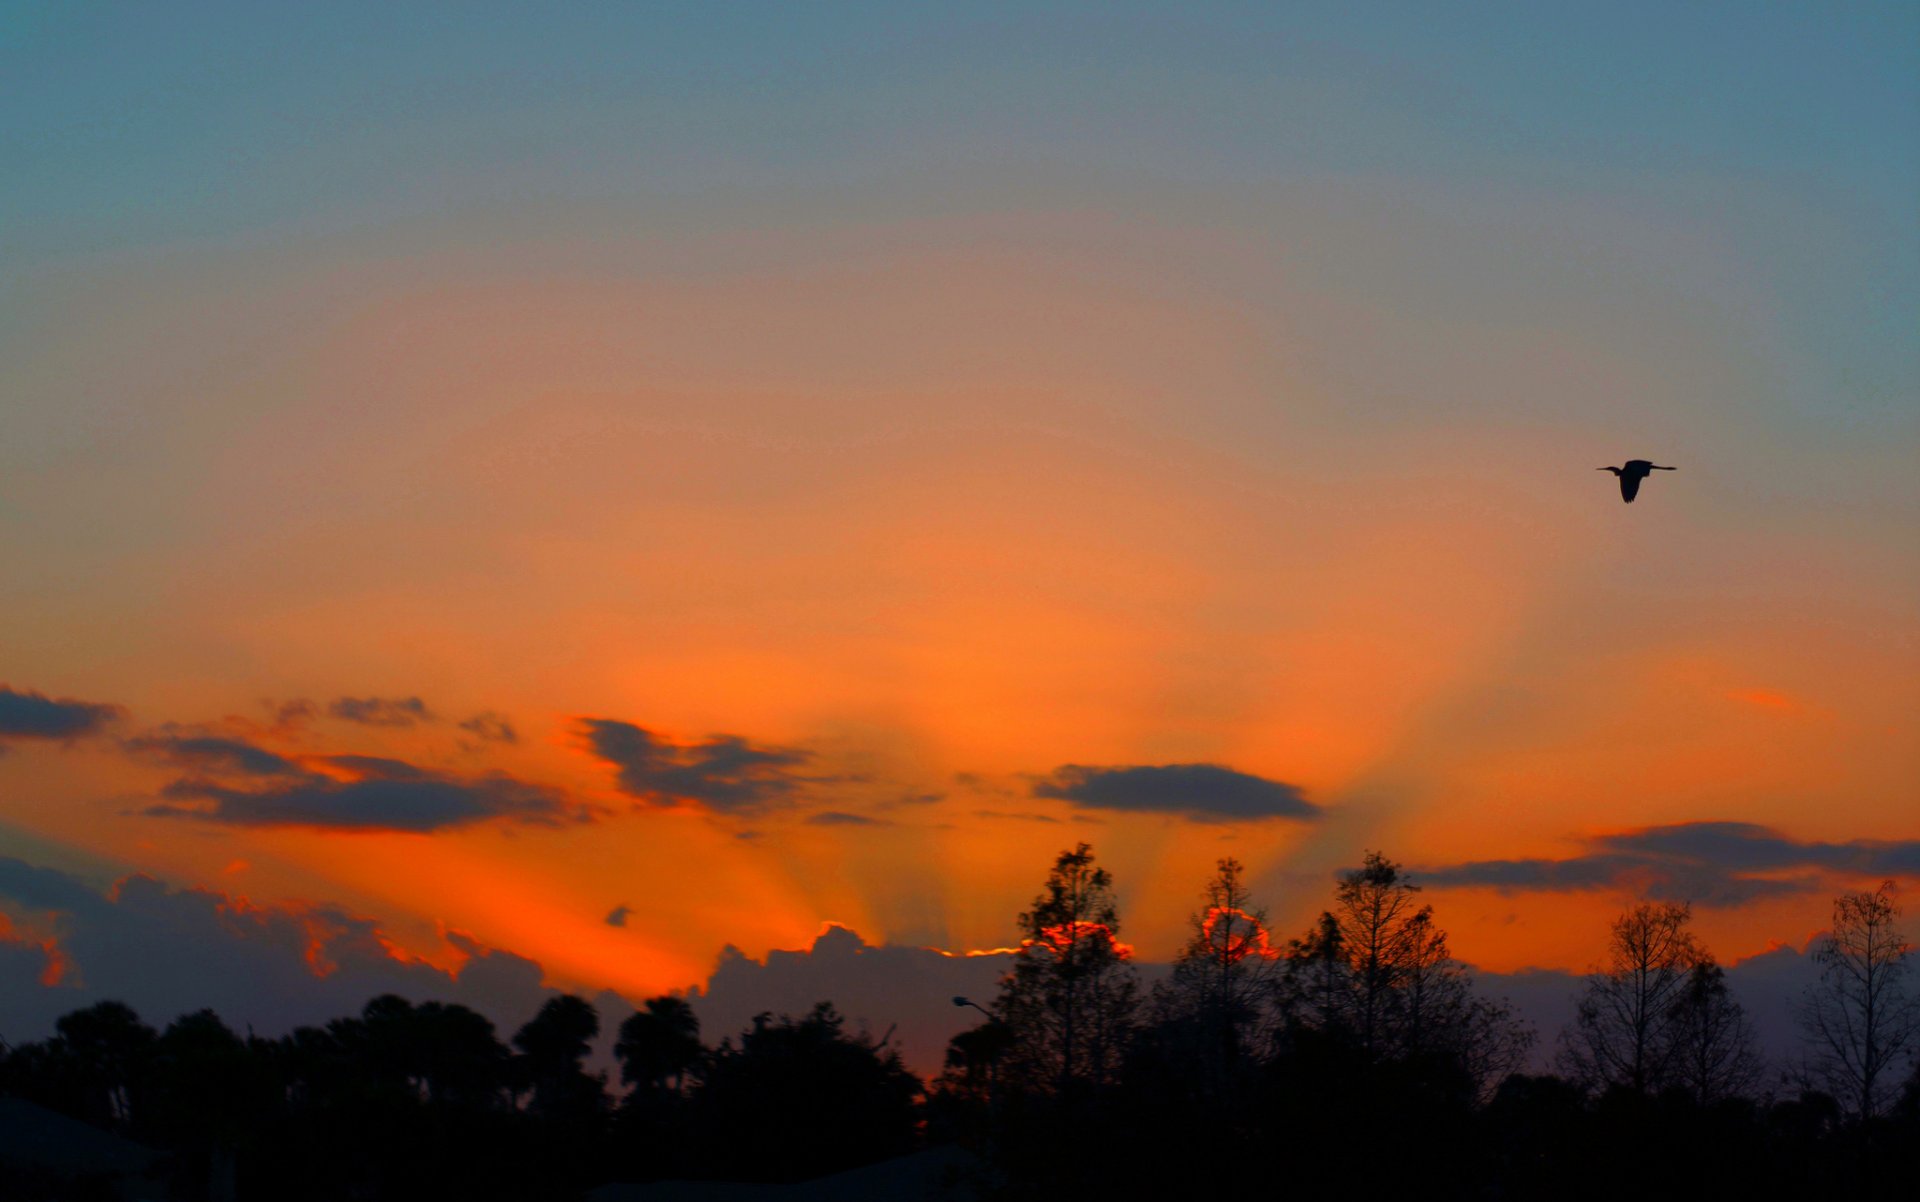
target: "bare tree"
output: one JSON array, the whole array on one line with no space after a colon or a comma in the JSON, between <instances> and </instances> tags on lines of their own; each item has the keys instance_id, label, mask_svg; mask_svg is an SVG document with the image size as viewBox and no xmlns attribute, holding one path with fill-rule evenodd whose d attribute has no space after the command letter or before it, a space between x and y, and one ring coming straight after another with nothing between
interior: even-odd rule
<instances>
[{"instance_id":1,"label":"bare tree","mask_svg":"<svg viewBox=\"0 0 1920 1202\"><path fill-rule=\"evenodd\" d=\"M1201 909L1190 917L1191 934L1175 959L1171 975L1155 990L1155 1008L1161 1020L1184 1024L1194 1032L1203 1071L1215 1082L1232 1072L1256 1040L1278 977L1282 951L1271 945L1264 910L1255 906L1243 880L1244 867L1234 858L1219 859L1215 874L1204 889Z\"/></svg>"},{"instance_id":2,"label":"bare tree","mask_svg":"<svg viewBox=\"0 0 1920 1202\"><path fill-rule=\"evenodd\" d=\"M1833 929L1821 940L1816 956L1823 972L1801 1001L1797 1016L1808 1043L1808 1074L1862 1119L1881 1114L1899 1088L1899 1067L1920 1034L1920 1000L1908 993L1905 981L1913 948L1896 926L1901 913L1895 883L1889 879L1874 891L1842 895L1834 900Z\"/></svg>"},{"instance_id":3,"label":"bare tree","mask_svg":"<svg viewBox=\"0 0 1920 1202\"><path fill-rule=\"evenodd\" d=\"M1446 933L1436 924L1431 906L1415 906L1419 886L1382 853L1368 851L1363 866L1340 875L1334 910L1323 912L1313 929L1288 945L1277 991L1281 1014L1290 1029L1313 1029L1353 1040L1372 1058L1451 1062L1465 1072L1484 1095L1509 1073L1523 1067L1535 1037L1531 1028L1516 1018L1509 1004L1477 996L1471 971L1452 957Z\"/></svg>"},{"instance_id":4,"label":"bare tree","mask_svg":"<svg viewBox=\"0 0 1920 1202\"><path fill-rule=\"evenodd\" d=\"M1689 930L1690 906L1683 903L1643 903L1617 918L1612 926L1608 962L1591 975L1572 1024L1563 1032L1561 1060L1566 1071L1588 1088L1620 1086L1642 1093L1657 1091L1667 1083L1679 1046L1676 1011L1694 966L1703 960L1703 952Z\"/></svg>"},{"instance_id":5,"label":"bare tree","mask_svg":"<svg viewBox=\"0 0 1920 1202\"><path fill-rule=\"evenodd\" d=\"M1368 851L1362 867L1342 874L1336 893L1336 908L1348 950L1352 972L1354 1029L1364 1050L1371 1055L1386 1052L1402 998L1400 993L1415 959L1431 950L1421 946L1432 932L1430 907L1416 909L1413 895L1420 890L1400 873L1400 867L1378 852ZM1444 935L1440 950L1444 957Z\"/></svg>"},{"instance_id":6,"label":"bare tree","mask_svg":"<svg viewBox=\"0 0 1920 1202\"><path fill-rule=\"evenodd\" d=\"M1764 1070L1752 1024L1726 984L1724 970L1708 955L1694 965L1674 1005L1672 1034L1676 1042L1671 1081L1704 1105L1749 1093L1759 1082Z\"/></svg>"},{"instance_id":7,"label":"bare tree","mask_svg":"<svg viewBox=\"0 0 1920 1202\"><path fill-rule=\"evenodd\" d=\"M1013 1031L1015 1047L1010 1068L1029 1085L1065 1092L1113 1082L1138 1009L1138 986L1130 947L1118 941L1119 922L1109 872L1096 866L1088 843L1059 854L1043 891L1019 920L1024 936L1010 972L1003 978L995 1015Z\"/></svg>"},{"instance_id":8,"label":"bare tree","mask_svg":"<svg viewBox=\"0 0 1920 1202\"><path fill-rule=\"evenodd\" d=\"M1345 940L1340 921L1329 911L1324 911L1304 936L1289 941L1278 991L1280 1013L1288 1029L1307 1029L1328 1032L1345 1032L1351 1012L1352 983Z\"/></svg>"}]
</instances>

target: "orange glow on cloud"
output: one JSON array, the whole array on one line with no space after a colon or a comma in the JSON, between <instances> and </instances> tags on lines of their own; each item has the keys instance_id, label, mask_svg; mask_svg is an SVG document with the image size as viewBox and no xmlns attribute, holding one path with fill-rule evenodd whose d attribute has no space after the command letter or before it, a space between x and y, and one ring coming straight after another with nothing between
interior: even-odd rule
<instances>
[{"instance_id":1,"label":"orange glow on cloud","mask_svg":"<svg viewBox=\"0 0 1920 1202\"><path fill-rule=\"evenodd\" d=\"M1275 960L1282 957L1283 951L1270 945L1268 932L1260 922L1241 909L1229 907L1209 907L1202 922L1202 938L1211 946L1215 947L1220 957L1231 963L1236 963L1250 955L1260 959ZM1220 944L1214 943L1214 931L1223 918L1228 920L1227 930ZM1250 930L1238 931L1233 928L1236 919L1247 924Z\"/></svg>"},{"instance_id":2,"label":"orange glow on cloud","mask_svg":"<svg viewBox=\"0 0 1920 1202\"><path fill-rule=\"evenodd\" d=\"M1119 959L1132 959L1135 953L1133 945L1118 941L1111 927L1105 924L1084 920L1043 928L1038 939L1029 939L1021 941L1021 947L1048 951L1062 958L1070 957L1081 943L1108 944Z\"/></svg>"}]
</instances>

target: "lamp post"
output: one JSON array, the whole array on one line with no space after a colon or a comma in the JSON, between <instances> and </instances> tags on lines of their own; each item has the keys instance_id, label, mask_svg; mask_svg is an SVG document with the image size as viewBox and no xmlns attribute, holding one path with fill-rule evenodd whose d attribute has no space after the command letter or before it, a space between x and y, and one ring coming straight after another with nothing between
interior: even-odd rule
<instances>
[{"instance_id":1,"label":"lamp post","mask_svg":"<svg viewBox=\"0 0 1920 1202\"><path fill-rule=\"evenodd\" d=\"M989 1161L994 1161L998 1120L997 1064L999 1053L991 1049L984 1063L987 1095L987 1127L985 1152ZM957 1008L973 1008L985 1016L988 1026L1006 1029L1004 1023L990 1011L967 997L955 995L951 1000Z\"/></svg>"}]
</instances>

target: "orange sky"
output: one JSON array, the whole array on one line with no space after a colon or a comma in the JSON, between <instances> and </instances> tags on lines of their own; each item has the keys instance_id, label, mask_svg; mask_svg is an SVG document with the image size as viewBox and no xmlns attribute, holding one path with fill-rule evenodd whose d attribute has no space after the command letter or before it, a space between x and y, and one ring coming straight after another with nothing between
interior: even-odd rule
<instances>
[{"instance_id":1,"label":"orange sky","mask_svg":"<svg viewBox=\"0 0 1920 1202\"><path fill-rule=\"evenodd\" d=\"M1840 336L1807 316L1833 296L1867 294L1872 221L1790 171L1715 160L1567 175L1501 160L1475 175L1408 159L1227 168L1205 189L1173 169L1017 166L749 183L687 169L685 190L426 191L435 204L334 200L250 222L227 213L122 239L35 249L0 315L0 684L125 708L97 737L0 746L0 853L109 880L134 870L267 900L335 901L379 920L402 948L445 961L449 929L541 961L552 981L649 993L702 980L721 948L804 947L826 920L883 940L958 949L1004 945L1055 853L1084 837L1117 877L1127 938L1149 959L1172 953L1215 857L1238 855L1283 934L1301 928L1369 847L1417 868L1591 855L1602 836L1679 823L1757 823L1797 846L1920 841L1920 570L1912 413L1878 399L1909 362L1871 325ZM384 756L466 783L500 771L599 815L553 827L492 820L420 833L245 825L145 814L186 771L124 745L163 730L216 732L285 757ZM1491 968L1584 967L1642 883L1627 876L1601 888L1433 891L1458 955ZM632 797L579 733L583 718L632 723L686 748L721 733L807 757L768 804L738 808ZM1066 764L1112 768L1208 764L1295 788L1321 815L1213 822L1036 797L1036 782ZM1832 891L1866 880L1820 850L1766 872L1806 888L1698 910L1707 942L1728 959L1819 929ZM369 727L324 715L339 697L422 698L430 720ZM1679 465L1626 507L1598 466L1641 456ZM485 711L512 722L517 743L481 742L457 724ZM268 705L300 697L323 712L276 728Z\"/></svg>"},{"instance_id":2,"label":"orange sky","mask_svg":"<svg viewBox=\"0 0 1920 1202\"><path fill-rule=\"evenodd\" d=\"M1807 840L1913 838L1915 661L1898 587L1915 565L1876 554L1874 522L1772 521L1785 502L1696 417L1605 412L1551 431L1485 416L1443 428L1345 429L1332 389L1286 353L1284 313L1220 324L1212 307L993 255L898 251L779 276L565 278L430 258L365 270L345 302L296 268L265 282L194 264L159 273L122 298L136 327L161 293L206 316L176 338L224 329L251 351L151 385L147 405L260 411L213 444L109 434L43 471L43 488L115 459L122 506L154 484L178 529L127 513L86 546L41 547L48 584L13 601L12 683L129 706L130 732L164 723L266 722L263 698L420 695L437 715L501 711L525 734L519 746L467 749L448 720L399 731L334 723L254 738L284 753L381 754L466 773L496 767L609 809L592 826L377 834L215 828L127 815L166 778L105 748L31 748L1 761L8 823L81 851L192 882L217 878L253 894L342 899L384 919L424 951L447 925L538 959L559 977L649 991L698 980L719 946L801 946L826 919L880 938L959 947L999 945L1055 850L1085 836L1117 872L1132 937L1151 955L1169 953L1213 857L1239 855L1287 927L1309 918L1334 870L1375 846L1412 865L1566 854L1581 835L1666 823L1739 819ZM762 816L638 811L570 730L578 716L610 716L687 740L718 732L814 752L824 781ZM1029 778L1065 763L1123 765L1210 762L1301 787L1325 818L1217 824L1159 815L1086 814L1032 798ZM1582 964L1621 893L1516 899L1464 890L1436 897L1464 956L1494 967ZM1705 918L1731 956L1817 928L1825 901L1817 894ZM1626 510L1587 460L1614 459L1630 425L1685 467ZM247 292L322 298L292 332L230 333L263 305ZM1258 388L1270 409L1236 447L1206 427ZM798 818L820 809L865 814L891 825L807 827ZM637 916L622 929L601 920L622 903Z\"/></svg>"}]
</instances>

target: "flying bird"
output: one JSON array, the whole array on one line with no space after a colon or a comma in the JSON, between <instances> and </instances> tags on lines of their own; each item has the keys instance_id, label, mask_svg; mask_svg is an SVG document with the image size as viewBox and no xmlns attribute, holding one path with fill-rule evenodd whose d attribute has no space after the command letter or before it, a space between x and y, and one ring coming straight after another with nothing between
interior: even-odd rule
<instances>
[{"instance_id":1,"label":"flying bird","mask_svg":"<svg viewBox=\"0 0 1920 1202\"><path fill-rule=\"evenodd\" d=\"M1634 501L1642 481L1654 470L1678 470L1674 467L1656 465L1645 459L1634 459L1626 462L1625 466L1616 467L1610 466L1597 469L1614 473L1619 481L1623 502L1630 503Z\"/></svg>"}]
</instances>

